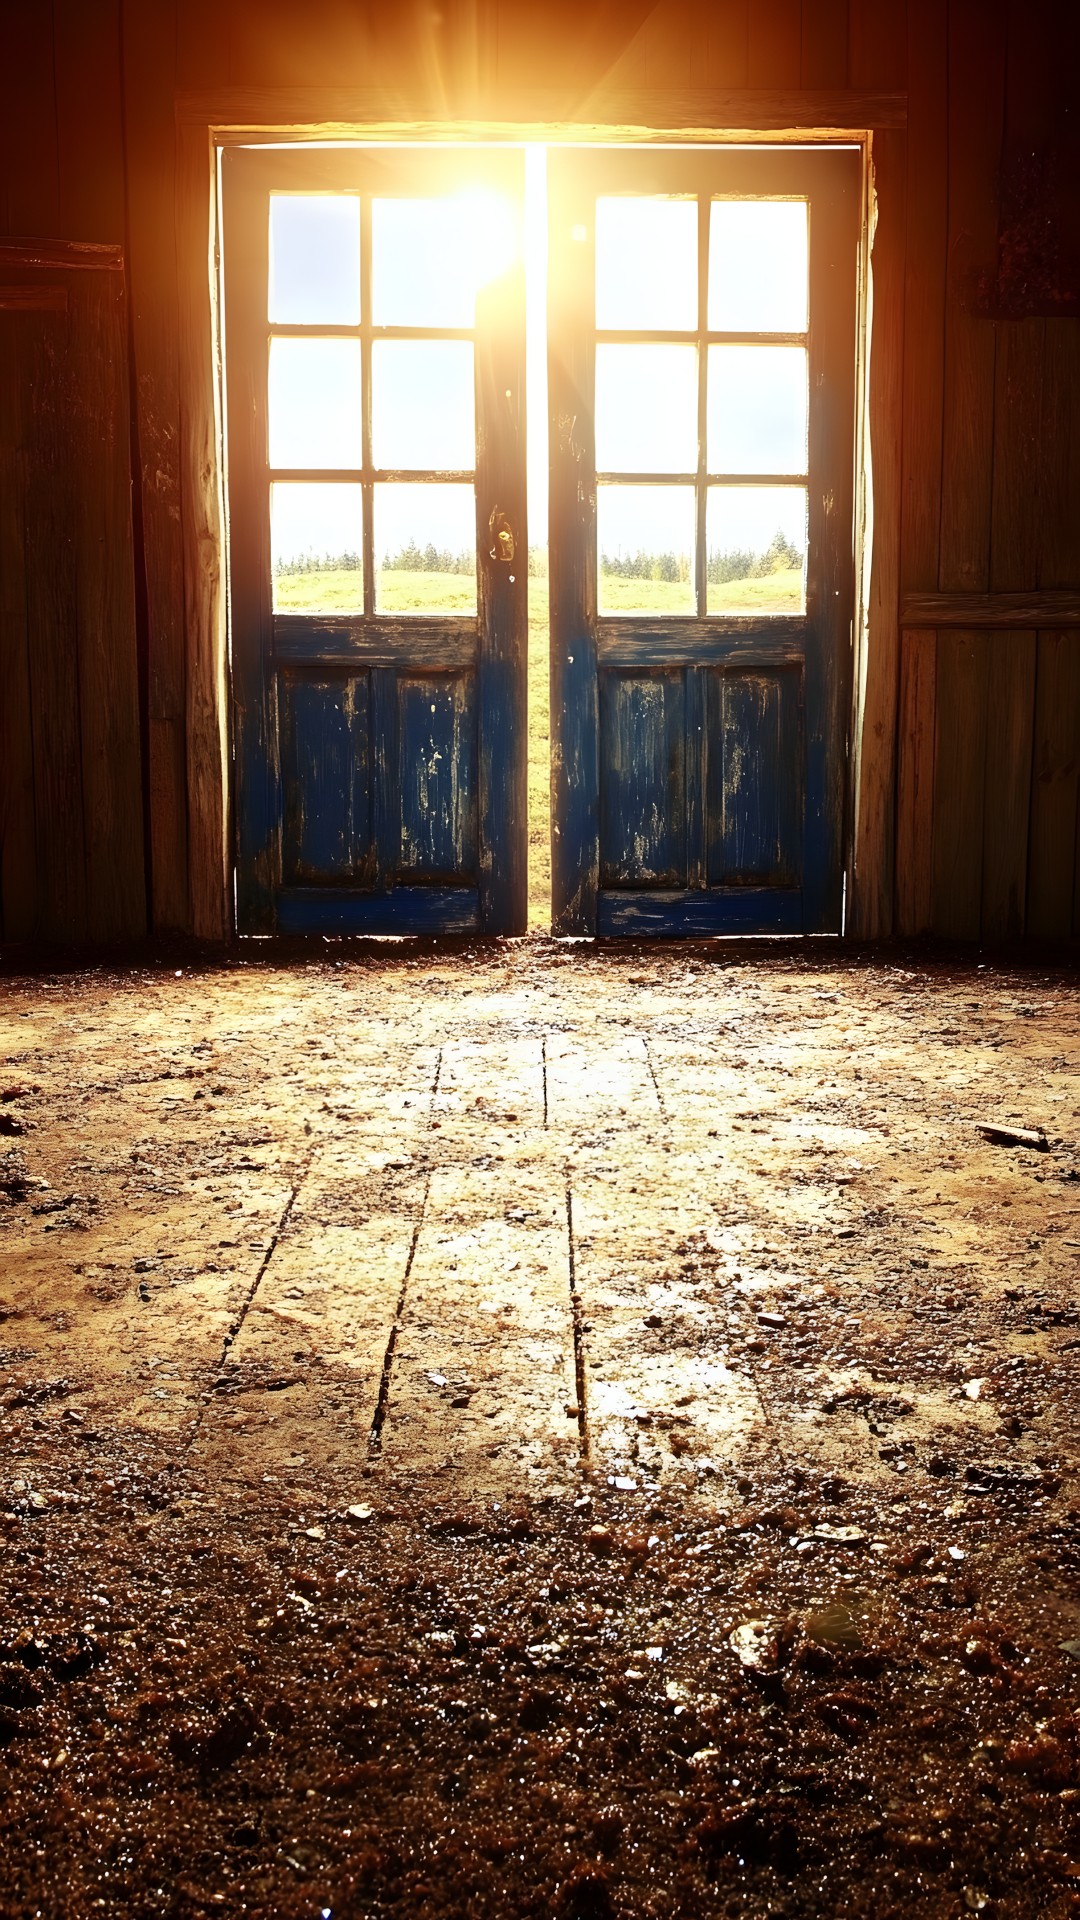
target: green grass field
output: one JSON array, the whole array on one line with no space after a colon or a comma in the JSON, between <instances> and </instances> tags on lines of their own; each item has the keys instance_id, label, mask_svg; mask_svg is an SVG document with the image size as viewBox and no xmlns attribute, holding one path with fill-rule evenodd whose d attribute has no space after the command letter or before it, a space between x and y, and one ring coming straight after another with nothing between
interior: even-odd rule
<instances>
[{"instance_id":1,"label":"green grass field","mask_svg":"<svg viewBox=\"0 0 1080 1920\"><path fill-rule=\"evenodd\" d=\"M739 612L797 613L803 610L804 583L802 569L779 570L759 578L751 578L719 584L710 583L708 589L708 612L712 614Z\"/></svg>"},{"instance_id":2,"label":"green grass field","mask_svg":"<svg viewBox=\"0 0 1080 1920\"><path fill-rule=\"evenodd\" d=\"M549 767L550 712L549 695L548 579L529 578L528 651L529 701L527 764L530 926L548 926L550 906ZM385 612L468 612L475 609L474 584L469 576L384 571L379 578L379 604ZM281 611L355 612L362 608L359 572L334 572L277 576L275 583L275 609ZM798 569L709 587L710 613L767 611L798 612L802 605L802 575ZM611 614L638 612L678 614L689 612L686 586L675 583L630 580L605 575L603 607Z\"/></svg>"},{"instance_id":3,"label":"green grass field","mask_svg":"<svg viewBox=\"0 0 1080 1920\"><path fill-rule=\"evenodd\" d=\"M802 608L803 580L800 569L784 569L763 576L708 585L708 612L715 614L734 612L798 612ZM622 614L659 614L684 615L694 613L693 588L685 583L635 579L607 574L601 576L599 586L600 611L616 617Z\"/></svg>"},{"instance_id":4,"label":"green grass field","mask_svg":"<svg viewBox=\"0 0 1080 1920\"><path fill-rule=\"evenodd\" d=\"M467 575L381 570L377 581L377 600L380 612L470 613L476 610L476 594L474 577ZM276 575L274 586L275 610L285 612L361 612L363 599L360 571L329 570L309 573Z\"/></svg>"},{"instance_id":5,"label":"green grass field","mask_svg":"<svg viewBox=\"0 0 1080 1920\"><path fill-rule=\"evenodd\" d=\"M379 575L377 593L380 612L467 613L475 610L475 589L471 577L464 575L384 570ZM275 608L280 611L354 612L363 607L360 574L343 570L278 576L275 582ZM803 587L801 571L789 568L765 576L709 585L709 612L793 612L801 609ZM606 614L682 615L694 613L692 590L684 583L630 579L610 574L600 577L600 610ZM546 622L547 582L543 579L530 579L530 599L539 606L542 598Z\"/></svg>"}]
</instances>

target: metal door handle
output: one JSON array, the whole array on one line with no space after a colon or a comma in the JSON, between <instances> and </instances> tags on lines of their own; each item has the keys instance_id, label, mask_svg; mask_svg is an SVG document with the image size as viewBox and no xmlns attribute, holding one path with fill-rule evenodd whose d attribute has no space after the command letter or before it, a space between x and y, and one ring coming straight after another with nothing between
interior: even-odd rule
<instances>
[{"instance_id":1,"label":"metal door handle","mask_svg":"<svg viewBox=\"0 0 1080 1920\"><path fill-rule=\"evenodd\" d=\"M506 564L513 563L516 548L515 537L507 516L497 505L492 511L489 521L489 534L491 541L489 555L492 560Z\"/></svg>"}]
</instances>

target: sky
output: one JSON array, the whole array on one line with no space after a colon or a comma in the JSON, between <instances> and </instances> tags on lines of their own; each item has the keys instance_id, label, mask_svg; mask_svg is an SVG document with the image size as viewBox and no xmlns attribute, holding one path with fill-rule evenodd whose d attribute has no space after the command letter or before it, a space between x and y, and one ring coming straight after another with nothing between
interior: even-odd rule
<instances>
[{"instance_id":1,"label":"sky","mask_svg":"<svg viewBox=\"0 0 1080 1920\"><path fill-rule=\"evenodd\" d=\"M474 323L476 286L512 248L511 215L495 195L374 201L371 305L376 324L468 327ZM603 328L693 329L698 307L696 203L682 198L605 198L596 205L597 325ZM697 464L697 350L693 345L600 342L597 347L596 434L599 472L693 474ZM373 455L377 467L471 470L474 462L473 347L462 341L381 342L373 347ZM707 462L710 472L800 475L806 467L807 365L801 345L724 344L708 347ZM798 331L806 325L806 208L803 202L715 202L712 207L707 317L712 329ZM270 355L270 466L348 471L361 465L361 372L358 340L274 337ZM272 195L269 319L284 324L356 325L360 311L360 227L358 195ZM529 543L544 544L547 516L545 285L547 216L543 149L526 149L525 224ZM601 551L692 551L694 515L690 488L614 487L600 489ZM272 516L274 556L359 550L358 487L277 483ZM458 552L472 545L471 489L434 484L379 488L376 557L405 544L407 535ZM800 488L710 491L708 543L767 545L779 526L801 542L806 500Z\"/></svg>"}]
</instances>

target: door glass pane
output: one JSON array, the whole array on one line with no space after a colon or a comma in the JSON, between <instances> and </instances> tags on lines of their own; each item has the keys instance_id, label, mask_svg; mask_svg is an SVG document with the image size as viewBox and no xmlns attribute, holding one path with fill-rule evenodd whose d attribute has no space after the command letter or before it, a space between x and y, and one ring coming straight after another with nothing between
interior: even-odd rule
<instances>
[{"instance_id":1,"label":"door glass pane","mask_svg":"<svg viewBox=\"0 0 1080 1920\"><path fill-rule=\"evenodd\" d=\"M708 470L713 473L805 473L807 463L807 354L800 346L714 345L709 348L708 383Z\"/></svg>"},{"instance_id":2,"label":"door glass pane","mask_svg":"<svg viewBox=\"0 0 1080 1920\"><path fill-rule=\"evenodd\" d=\"M659 198L601 197L596 203L596 323L599 328L694 329L697 323L697 201Z\"/></svg>"},{"instance_id":3,"label":"door glass pane","mask_svg":"<svg viewBox=\"0 0 1080 1920\"><path fill-rule=\"evenodd\" d=\"M374 528L376 567L376 605L379 611L422 615L430 612L467 614L476 612L476 516L474 490L469 485L380 484L374 488Z\"/></svg>"},{"instance_id":4,"label":"door glass pane","mask_svg":"<svg viewBox=\"0 0 1080 1920\"><path fill-rule=\"evenodd\" d=\"M710 614L729 612L797 613L804 610L807 509L807 493L804 487L715 487L709 489L707 508L707 609Z\"/></svg>"},{"instance_id":5,"label":"door glass pane","mask_svg":"<svg viewBox=\"0 0 1080 1920\"><path fill-rule=\"evenodd\" d=\"M695 490L686 486L623 486L611 484L598 487L598 603L601 614L691 614L695 612L694 566Z\"/></svg>"},{"instance_id":6,"label":"door glass pane","mask_svg":"<svg viewBox=\"0 0 1080 1920\"><path fill-rule=\"evenodd\" d=\"M596 351L596 464L598 471L693 473L697 464L697 348L692 346L598 344Z\"/></svg>"},{"instance_id":7,"label":"door glass pane","mask_svg":"<svg viewBox=\"0 0 1080 1920\"><path fill-rule=\"evenodd\" d=\"M361 350L359 340L276 338L271 341L269 360L269 462L275 468L360 468L362 461L361 409Z\"/></svg>"},{"instance_id":8,"label":"door glass pane","mask_svg":"<svg viewBox=\"0 0 1080 1920\"><path fill-rule=\"evenodd\" d=\"M362 611L363 605L362 542L362 488L355 484L279 483L271 485L271 542L274 612L311 611Z\"/></svg>"},{"instance_id":9,"label":"door glass pane","mask_svg":"<svg viewBox=\"0 0 1080 1920\"><path fill-rule=\"evenodd\" d=\"M358 197L343 195L275 195L270 196L269 320L289 324L360 324L360 214Z\"/></svg>"},{"instance_id":10,"label":"door glass pane","mask_svg":"<svg viewBox=\"0 0 1080 1920\"><path fill-rule=\"evenodd\" d=\"M437 199L375 199L372 209L372 288L374 324L382 326L474 327L477 291L507 269L521 245L512 201L498 190L477 186Z\"/></svg>"},{"instance_id":11,"label":"door glass pane","mask_svg":"<svg viewBox=\"0 0 1080 1920\"><path fill-rule=\"evenodd\" d=\"M373 457L375 466L383 469L472 470L475 460L474 350L470 341L376 342L372 350Z\"/></svg>"},{"instance_id":12,"label":"door glass pane","mask_svg":"<svg viewBox=\"0 0 1080 1920\"><path fill-rule=\"evenodd\" d=\"M472 328L475 320L475 278L472 271L462 201L449 198L424 200L396 199L374 200L372 207L372 297L374 324Z\"/></svg>"},{"instance_id":13,"label":"door glass pane","mask_svg":"<svg viewBox=\"0 0 1080 1920\"><path fill-rule=\"evenodd\" d=\"M715 201L711 205L708 298L708 323L710 330L803 332L807 328L808 284L807 202Z\"/></svg>"}]
</instances>

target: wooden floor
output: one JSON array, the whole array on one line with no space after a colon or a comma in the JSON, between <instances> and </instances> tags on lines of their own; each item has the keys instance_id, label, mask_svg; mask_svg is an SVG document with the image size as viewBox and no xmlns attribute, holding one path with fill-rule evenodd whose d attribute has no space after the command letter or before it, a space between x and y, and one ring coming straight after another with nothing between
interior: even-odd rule
<instances>
[{"instance_id":1,"label":"wooden floor","mask_svg":"<svg viewBox=\"0 0 1080 1920\"><path fill-rule=\"evenodd\" d=\"M1076 1386L1077 1138L1080 1119L1076 987L1046 976L756 957L694 947L601 952L531 942L436 958L389 946L341 963L10 981L1 994L4 1103L0 1388L35 1383L44 1418L146 1430L220 1474L343 1491L379 1475L445 1476L446 1487L568 1491L583 1470L651 1487L748 1471L762 1456L831 1465L895 1489L896 1475L943 1451L1003 1448L1017 1460L1065 1447ZM988 1117L1047 1130L1047 1153L991 1145L976 1129Z\"/></svg>"}]
</instances>

